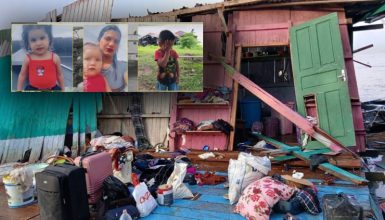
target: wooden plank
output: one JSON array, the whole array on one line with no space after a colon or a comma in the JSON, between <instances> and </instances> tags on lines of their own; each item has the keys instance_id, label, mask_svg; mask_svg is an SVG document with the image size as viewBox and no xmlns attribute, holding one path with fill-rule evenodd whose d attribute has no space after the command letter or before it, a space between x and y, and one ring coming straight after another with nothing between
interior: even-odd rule
<instances>
[{"instance_id":1,"label":"wooden plank","mask_svg":"<svg viewBox=\"0 0 385 220\"><path fill-rule=\"evenodd\" d=\"M281 23L265 24L247 25L235 25L235 30L238 31L253 31L270 30L285 29L289 29L287 28L291 27L291 22L284 22L286 23Z\"/></svg>"},{"instance_id":2,"label":"wooden plank","mask_svg":"<svg viewBox=\"0 0 385 220\"><path fill-rule=\"evenodd\" d=\"M230 119L230 124L235 128L236 120L237 105L238 99L238 91L239 87L238 82L234 80L233 82L232 103ZM241 65L241 57L242 47L238 46L235 50L235 68L239 71L240 71ZM228 148L231 152L233 149L235 134L235 130L234 128L234 130L230 132L229 139L229 144Z\"/></svg>"},{"instance_id":3,"label":"wooden plank","mask_svg":"<svg viewBox=\"0 0 385 220\"><path fill-rule=\"evenodd\" d=\"M353 54L359 52L373 47L373 44L371 44L366 46L353 50L352 52Z\"/></svg>"},{"instance_id":4,"label":"wooden plank","mask_svg":"<svg viewBox=\"0 0 385 220\"><path fill-rule=\"evenodd\" d=\"M343 145L337 140L318 127L315 126L310 122L298 113L292 109L264 90L242 74L238 71L224 62L226 60L222 57L216 57L212 55L210 56L213 57L217 60L224 66L227 73L236 81L240 84L246 89L284 117L293 123L300 128L306 133L327 147L331 149L336 152L342 151L342 149L347 151L357 158L361 158L357 154L347 147Z\"/></svg>"},{"instance_id":5,"label":"wooden plank","mask_svg":"<svg viewBox=\"0 0 385 220\"><path fill-rule=\"evenodd\" d=\"M294 159L297 159L297 157L288 155L284 155L286 156L277 156L272 158L272 161L283 162L281 161L286 161Z\"/></svg>"},{"instance_id":6,"label":"wooden plank","mask_svg":"<svg viewBox=\"0 0 385 220\"><path fill-rule=\"evenodd\" d=\"M228 32L228 28L223 14L224 10L221 8L222 9L218 8L217 11L217 13L221 21L222 26L223 30L223 33L224 31L227 35L229 31Z\"/></svg>"},{"instance_id":7,"label":"wooden plank","mask_svg":"<svg viewBox=\"0 0 385 220\"><path fill-rule=\"evenodd\" d=\"M323 163L318 166L318 168L335 176L343 180L351 181L352 182L356 184L364 184L368 182L366 179L346 171L329 163ZM315 154L319 152L324 152L325 148L320 150L316 150L309 152L303 152L298 150L294 151L292 151L293 155L302 160L310 162L310 155ZM291 149L287 147L288 146L275 140L256 133L252 133L254 135L279 148L283 150L288 150L290 151Z\"/></svg>"},{"instance_id":8,"label":"wooden plank","mask_svg":"<svg viewBox=\"0 0 385 220\"><path fill-rule=\"evenodd\" d=\"M252 135L253 135L263 140L264 140L268 143L276 147L285 151L291 152L296 151L300 151L301 149L300 147L296 146L290 146L275 140L271 138L255 132L253 132Z\"/></svg>"},{"instance_id":9,"label":"wooden plank","mask_svg":"<svg viewBox=\"0 0 385 220\"><path fill-rule=\"evenodd\" d=\"M359 185L364 184L366 184L368 181L364 178L353 174L344 170L329 163L323 163L319 165L318 168L335 176L343 180L350 181Z\"/></svg>"}]
</instances>

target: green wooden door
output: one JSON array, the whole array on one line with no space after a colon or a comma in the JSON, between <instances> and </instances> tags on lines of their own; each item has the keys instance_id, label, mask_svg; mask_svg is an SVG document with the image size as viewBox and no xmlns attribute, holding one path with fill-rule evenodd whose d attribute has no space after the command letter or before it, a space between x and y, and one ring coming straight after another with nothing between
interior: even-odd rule
<instances>
[{"instance_id":1,"label":"green wooden door","mask_svg":"<svg viewBox=\"0 0 385 220\"><path fill-rule=\"evenodd\" d=\"M346 75L341 37L339 27L337 13L333 13L326 16L320 17L314 20L292 27L290 31L290 38L291 54L298 112L304 116L308 115L305 105L305 99L312 99L308 97L314 97L318 122L318 126L346 146L355 146L355 138L350 99ZM311 140L305 147L314 149L324 147L319 142Z\"/></svg>"}]
</instances>

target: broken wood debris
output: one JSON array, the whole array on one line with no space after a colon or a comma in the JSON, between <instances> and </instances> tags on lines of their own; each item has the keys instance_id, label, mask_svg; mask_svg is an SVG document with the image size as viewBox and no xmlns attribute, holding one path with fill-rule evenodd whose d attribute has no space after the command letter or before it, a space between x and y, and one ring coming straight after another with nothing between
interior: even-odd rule
<instances>
[{"instance_id":1,"label":"broken wood debris","mask_svg":"<svg viewBox=\"0 0 385 220\"><path fill-rule=\"evenodd\" d=\"M225 69L226 73L251 93L256 96L273 109L300 128L306 133L314 138L318 141L334 151L337 152L341 151L343 149L349 152L357 158L361 158L357 154L339 142L339 141L332 137L320 128L315 126L310 122L298 113L290 108L270 94L257 85L242 74L231 66L225 62L225 58L216 56L210 55L210 57L215 59L222 64Z\"/></svg>"},{"instance_id":2,"label":"broken wood debris","mask_svg":"<svg viewBox=\"0 0 385 220\"><path fill-rule=\"evenodd\" d=\"M277 141L271 138L265 136L258 133L254 133L252 134L272 145L278 148L285 150L292 153L293 155L294 156L300 159L305 161L310 162L310 156L314 154L326 153L328 149L315 150L307 152L304 152L298 149L300 147L291 147L283 143ZM323 163L318 166L318 168L335 176L341 179L349 181L359 185L364 184L369 181L364 178L351 173L329 163Z\"/></svg>"}]
</instances>

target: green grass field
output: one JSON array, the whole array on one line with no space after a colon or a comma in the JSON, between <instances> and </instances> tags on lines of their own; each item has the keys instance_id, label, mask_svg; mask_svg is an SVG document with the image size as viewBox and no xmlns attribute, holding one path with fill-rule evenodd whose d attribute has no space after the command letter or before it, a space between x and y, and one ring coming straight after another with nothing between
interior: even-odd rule
<instances>
[{"instance_id":1,"label":"green grass field","mask_svg":"<svg viewBox=\"0 0 385 220\"><path fill-rule=\"evenodd\" d=\"M180 73L180 80L179 87L181 91L202 91L203 87L203 50L201 46L198 46L195 48L190 49L184 48L183 49L178 46L174 46L173 49L177 52L179 56L202 56L202 58L197 58L191 59L181 58L179 59ZM160 47L151 45L152 46L138 46L138 73L139 91L156 91L155 86L157 81L156 76L158 69L156 62L154 60L154 53Z\"/></svg>"}]
</instances>

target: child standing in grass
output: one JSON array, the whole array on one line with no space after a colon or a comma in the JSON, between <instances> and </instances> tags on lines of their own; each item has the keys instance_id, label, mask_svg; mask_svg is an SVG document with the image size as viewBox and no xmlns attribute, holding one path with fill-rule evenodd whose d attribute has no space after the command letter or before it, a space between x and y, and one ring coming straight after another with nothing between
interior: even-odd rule
<instances>
[{"instance_id":1,"label":"child standing in grass","mask_svg":"<svg viewBox=\"0 0 385 220\"><path fill-rule=\"evenodd\" d=\"M175 91L179 89L178 87L180 75L179 68L178 59L179 57L176 51L172 49L175 42L176 38L172 32L168 30L162 30L159 35L158 44L160 48L155 52L155 60L158 66L157 78L157 82L156 89L160 91L164 91L168 90L171 91Z\"/></svg>"},{"instance_id":2,"label":"child standing in grass","mask_svg":"<svg viewBox=\"0 0 385 220\"><path fill-rule=\"evenodd\" d=\"M64 91L64 77L61 68L61 62L59 56L53 52L51 50L53 42L52 29L51 25L24 25L23 27L22 38L27 54L22 66L18 79L17 90L19 91L23 90L24 84L28 77L29 83L25 89L26 90L58 90Z\"/></svg>"}]
</instances>

